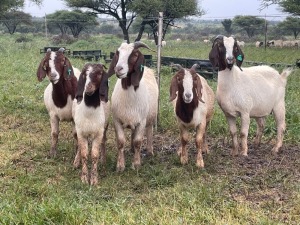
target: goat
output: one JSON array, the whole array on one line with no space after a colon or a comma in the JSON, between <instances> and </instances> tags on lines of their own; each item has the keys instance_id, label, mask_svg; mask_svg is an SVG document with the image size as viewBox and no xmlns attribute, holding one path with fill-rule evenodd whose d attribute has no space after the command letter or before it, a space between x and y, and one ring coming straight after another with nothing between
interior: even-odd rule
<instances>
[{"instance_id":1,"label":"goat","mask_svg":"<svg viewBox=\"0 0 300 225\"><path fill-rule=\"evenodd\" d=\"M228 123L233 142L232 155L237 155L239 151L238 148L236 118L241 116L241 154L247 156L248 149L247 140L250 121L250 117L255 118L257 123L257 130L255 140L255 147L259 147L265 124L265 118L268 114L273 113L277 124L277 141L271 152L277 153L282 146L283 138L283 133L285 129L285 88L288 76L292 70L286 69L280 74L274 69L268 66L256 66L240 69L244 58L244 54L233 37L227 37L219 35L214 41L213 46L209 54L209 59L214 67L219 66L217 89L216 95L218 104L224 113ZM235 61L237 66L233 65Z\"/></svg>"},{"instance_id":2,"label":"goat","mask_svg":"<svg viewBox=\"0 0 300 225\"><path fill-rule=\"evenodd\" d=\"M237 43L240 47L244 47L245 46L245 42L243 41L237 41Z\"/></svg>"},{"instance_id":3,"label":"goat","mask_svg":"<svg viewBox=\"0 0 300 225\"><path fill-rule=\"evenodd\" d=\"M72 111L78 140L78 150L74 162L74 167L78 167L81 159L82 165L82 170L81 179L83 183L89 183L88 169L87 165L88 157L88 139L90 139L92 143L91 156L92 162L90 178L90 184L95 186L98 182L98 172L99 146L101 151L100 155L101 163L105 164L106 152L105 144L106 140L106 133L108 125L109 110L108 91L107 74L104 70L102 64L95 64L87 63L82 70L78 82L78 87L73 105ZM101 94L105 92L105 96Z\"/></svg>"},{"instance_id":4,"label":"goat","mask_svg":"<svg viewBox=\"0 0 300 225\"><path fill-rule=\"evenodd\" d=\"M257 41L255 44L255 45L257 48L262 47L264 43L261 41Z\"/></svg>"},{"instance_id":5,"label":"goat","mask_svg":"<svg viewBox=\"0 0 300 225\"><path fill-rule=\"evenodd\" d=\"M206 44L210 44L210 40L206 39L205 39L202 41Z\"/></svg>"},{"instance_id":6,"label":"goat","mask_svg":"<svg viewBox=\"0 0 300 225\"><path fill-rule=\"evenodd\" d=\"M131 146L134 151L134 159L132 165L134 169L141 165L140 152L144 131L146 131L147 141L146 149L148 154L153 155L153 148L152 144L153 134L153 125L156 120L158 107L158 85L156 81L154 71L144 65L144 56L139 50L140 46L151 50L147 45L141 42L137 42L129 44L123 42L116 52L113 58L108 72L109 76L115 73L119 79L117 81L114 88L111 99L111 107L116 135L118 151L117 171L123 171L125 168L124 149L125 141L124 128L130 128L132 132L131 137Z\"/></svg>"},{"instance_id":7,"label":"goat","mask_svg":"<svg viewBox=\"0 0 300 225\"><path fill-rule=\"evenodd\" d=\"M77 78L81 72L72 66L68 58L64 54L64 49L62 48L55 52L51 51L51 49L48 49L44 57L38 67L37 72L37 77L40 82L47 76L48 76L50 83L46 88L44 92L44 103L47 109L48 113L50 117L51 133L51 143L50 156L55 157L57 153L57 147L59 131L59 121L72 121L72 103L75 96L76 91L77 87ZM76 141L77 140L75 129L73 126L73 135Z\"/></svg>"},{"instance_id":8,"label":"goat","mask_svg":"<svg viewBox=\"0 0 300 225\"><path fill-rule=\"evenodd\" d=\"M179 65L176 64L179 70L172 78L170 88L170 100L173 104L173 105L180 131L181 145L177 152L180 157L181 164L188 164L188 158L187 146L188 140L188 128L192 128L196 129L196 133L195 140L198 153L196 162L196 166L200 168L204 167L204 164L202 155L202 151L208 153L208 147L206 139L206 133L207 127L213 115L214 105L214 93L205 79L198 74L195 69L199 65L194 64L191 69L185 69Z\"/></svg>"}]
</instances>

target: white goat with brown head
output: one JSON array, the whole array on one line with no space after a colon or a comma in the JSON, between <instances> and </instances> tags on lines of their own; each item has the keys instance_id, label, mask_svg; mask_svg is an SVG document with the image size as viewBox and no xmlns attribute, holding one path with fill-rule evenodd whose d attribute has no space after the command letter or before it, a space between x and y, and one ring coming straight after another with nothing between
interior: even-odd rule
<instances>
[{"instance_id":1,"label":"white goat with brown head","mask_svg":"<svg viewBox=\"0 0 300 225\"><path fill-rule=\"evenodd\" d=\"M87 63L82 70L78 82L78 88L76 94L76 98L73 103L73 114L78 140L78 150L74 162L74 166L77 167L80 165L80 160L82 163L82 168L81 179L83 183L89 183L95 186L98 182L98 165L99 157L102 164L105 165L106 153L106 148L105 144L106 140L106 133L108 125L109 109L109 102L107 98L108 92L107 73L105 72L102 64L97 64ZM88 151L89 139L91 142L91 161L92 163L90 176L89 176L87 163L88 159L89 149Z\"/></svg>"},{"instance_id":2,"label":"white goat with brown head","mask_svg":"<svg viewBox=\"0 0 300 225\"><path fill-rule=\"evenodd\" d=\"M51 133L51 143L50 156L54 157L57 152L57 146L59 131L59 121L72 121L72 103L75 96L76 91L77 87L77 77L79 77L80 71L72 66L68 58L64 54L64 50L62 47L59 51L55 52L51 51L51 49L48 49L37 70L37 77L40 82L47 76L49 78L50 84L46 88L44 92L44 102L47 109L50 117ZM73 135L76 140L76 133L74 128Z\"/></svg>"},{"instance_id":3,"label":"white goat with brown head","mask_svg":"<svg viewBox=\"0 0 300 225\"><path fill-rule=\"evenodd\" d=\"M178 151L182 165L188 163L188 153L187 149L188 137L188 129L192 128L196 129L195 143L198 153L196 163L197 167L204 168L204 163L202 155L202 151L208 153L208 147L206 137L207 126L213 115L214 103L214 93L205 79L198 74L195 69L199 65L195 64L191 69L186 69L176 64L175 66L179 69L172 79L170 87L170 101L172 101L180 130L181 145Z\"/></svg>"},{"instance_id":4,"label":"white goat with brown head","mask_svg":"<svg viewBox=\"0 0 300 225\"><path fill-rule=\"evenodd\" d=\"M250 122L250 117L255 118L257 123L257 129L255 141L255 147L259 146L262 136L265 124L265 117L273 112L277 125L277 141L272 151L275 153L281 148L283 140L283 133L285 129L285 87L287 82L287 78L291 71L290 69L286 69L280 74L274 69L268 66L256 66L240 69L244 58L244 54L233 37L226 37L221 35L216 37L213 44L212 49L209 54L209 59L214 67L218 66L218 81L216 94L218 103L225 115L228 123L233 142L233 145L231 153L236 156L239 152L239 146L237 136L236 118L241 116L241 128L240 132L241 142L241 150L240 154L246 156L248 153L247 139ZM237 66L233 65L236 61Z\"/></svg>"},{"instance_id":5,"label":"white goat with brown head","mask_svg":"<svg viewBox=\"0 0 300 225\"><path fill-rule=\"evenodd\" d=\"M108 73L110 75L115 73L119 79L117 81L114 88L111 99L111 107L116 135L118 151L117 170L119 171L123 171L125 167L124 151L125 147L125 139L124 128L131 128L131 147L134 151L134 157L132 165L135 168L141 165L140 153L144 132L146 132L147 142L147 153L153 155L153 149L152 143L153 135L153 126L156 119L158 107L158 86L155 77L154 71L144 65L144 55L139 51L139 47L150 48L142 42L137 42L129 44L123 42L116 52L112 60Z\"/></svg>"}]
</instances>

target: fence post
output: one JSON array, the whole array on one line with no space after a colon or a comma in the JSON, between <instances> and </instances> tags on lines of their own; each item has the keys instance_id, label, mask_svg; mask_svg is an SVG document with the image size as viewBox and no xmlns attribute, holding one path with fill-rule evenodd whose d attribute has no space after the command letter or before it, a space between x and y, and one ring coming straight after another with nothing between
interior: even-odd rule
<instances>
[{"instance_id":1,"label":"fence post","mask_svg":"<svg viewBox=\"0 0 300 225\"><path fill-rule=\"evenodd\" d=\"M159 12L158 30L158 37L157 54L157 80L159 93L158 94L158 110L155 127L156 131L157 131L159 120L160 102L160 79L161 61L161 51L162 35L163 17L163 12Z\"/></svg>"}]
</instances>

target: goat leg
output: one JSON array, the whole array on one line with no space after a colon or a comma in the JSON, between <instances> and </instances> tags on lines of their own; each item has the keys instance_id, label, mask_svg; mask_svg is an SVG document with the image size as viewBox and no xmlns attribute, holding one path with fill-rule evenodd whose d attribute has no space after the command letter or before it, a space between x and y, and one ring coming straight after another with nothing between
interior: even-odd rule
<instances>
[{"instance_id":1,"label":"goat leg","mask_svg":"<svg viewBox=\"0 0 300 225\"><path fill-rule=\"evenodd\" d=\"M180 156L180 160L182 165L184 165L188 163L188 156L187 145L189 136L188 134L188 130L182 125L181 124L180 129L181 145L179 150L177 151L181 153Z\"/></svg>"},{"instance_id":2,"label":"goat leg","mask_svg":"<svg viewBox=\"0 0 300 225\"><path fill-rule=\"evenodd\" d=\"M229 126L230 132L232 139L232 148L231 153L233 156L237 156L238 154L238 148L237 131L236 122L236 118L234 117L227 116L227 121Z\"/></svg>"}]
</instances>

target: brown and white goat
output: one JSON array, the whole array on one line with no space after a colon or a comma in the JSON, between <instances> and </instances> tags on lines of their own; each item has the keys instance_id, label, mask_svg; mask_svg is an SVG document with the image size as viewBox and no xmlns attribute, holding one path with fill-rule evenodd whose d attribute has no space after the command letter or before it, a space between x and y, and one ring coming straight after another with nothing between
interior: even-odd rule
<instances>
[{"instance_id":1,"label":"brown and white goat","mask_svg":"<svg viewBox=\"0 0 300 225\"><path fill-rule=\"evenodd\" d=\"M171 81L170 90L170 101L172 101L180 131L181 145L178 150L178 154L180 157L181 164L188 164L188 156L187 145L189 136L188 131L190 127L196 129L195 143L198 153L197 155L196 166L200 168L204 167L204 163L202 155L202 151L208 153L208 147L206 139L207 126L213 115L214 105L214 93L204 78L199 75L196 71L197 63L190 69L186 69L176 64L175 66L179 69L173 77Z\"/></svg>"},{"instance_id":2,"label":"brown and white goat","mask_svg":"<svg viewBox=\"0 0 300 225\"><path fill-rule=\"evenodd\" d=\"M79 78L77 91L76 98L73 103L73 116L78 139L78 150L74 162L74 166L77 167L80 165L80 160L82 163L82 168L81 179L83 183L89 183L95 186L98 182L98 168L99 154L101 163L105 165L106 153L106 149L105 145L106 139L106 133L108 125L109 109L109 102L107 98L108 90L107 73L105 72L102 64L93 64L89 63L84 66ZM91 149L91 161L92 163L90 176L89 177L87 164L88 160L88 144L89 138L92 146ZM101 95L105 92L105 96ZM100 152L98 151L100 146Z\"/></svg>"},{"instance_id":3,"label":"brown and white goat","mask_svg":"<svg viewBox=\"0 0 300 225\"><path fill-rule=\"evenodd\" d=\"M51 133L51 143L50 156L52 157L56 156L59 131L59 121L72 121L72 105L75 95L77 87L77 78L81 72L77 69L72 67L71 63L68 58L64 54L64 50L62 47L59 51L55 52L51 51L51 49L48 49L44 57L39 65L37 72L37 77L40 82L47 76L49 78L50 84L46 88L44 92L44 102L50 117ZM73 132L74 137L76 140L76 133L74 127Z\"/></svg>"},{"instance_id":4,"label":"brown and white goat","mask_svg":"<svg viewBox=\"0 0 300 225\"><path fill-rule=\"evenodd\" d=\"M260 144L265 124L265 117L273 112L277 126L277 141L272 150L275 154L281 148L283 141L283 133L285 129L285 87L287 82L287 78L291 71L290 69L286 69L280 74L274 69L268 66L255 66L241 69L244 55L236 40L232 37L227 37L219 35L214 41L213 46L209 54L209 59L214 67L219 66L216 97L219 105L224 113L228 123L233 142L232 155L239 155L239 146L237 138L237 133L236 118L241 116L241 128L240 132L241 142L241 155L247 156L248 152L247 138L251 117L256 119L257 125L257 130L255 140L256 149ZM237 66L233 65L236 61Z\"/></svg>"},{"instance_id":5,"label":"brown and white goat","mask_svg":"<svg viewBox=\"0 0 300 225\"><path fill-rule=\"evenodd\" d=\"M134 151L134 157L132 165L135 168L141 165L140 152L144 133L146 130L147 142L146 150L148 154L153 154L153 148L152 144L153 134L153 126L156 119L158 107L158 86L155 77L154 71L144 65L144 56L139 50L140 47L150 48L142 42L137 42L129 44L123 42L116 52L112 60L108 73L110 75L116 73L118 78L113 91L111 101L111 107L116 135L118 151L117 171L123 171L125 168L124 152L125 148L125 139L124 128L131 128L131 146Z\"/></svg>"}]
</instances>

